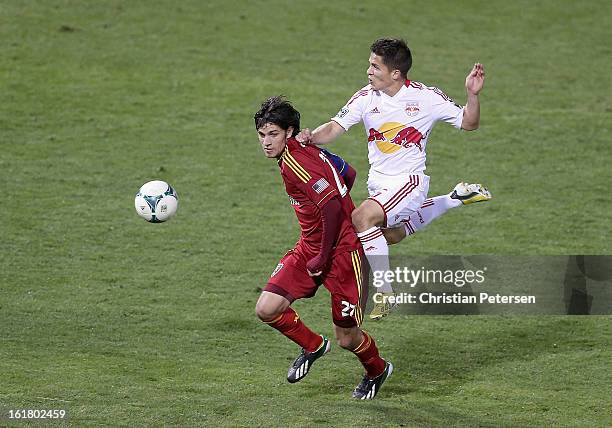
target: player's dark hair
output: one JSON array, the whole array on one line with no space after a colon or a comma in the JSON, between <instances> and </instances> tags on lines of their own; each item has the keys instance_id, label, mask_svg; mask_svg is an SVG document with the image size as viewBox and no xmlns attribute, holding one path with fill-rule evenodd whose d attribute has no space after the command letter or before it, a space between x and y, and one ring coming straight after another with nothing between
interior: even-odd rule
<instances>
[{"instance_id":1,"label":"player's dark hair","mask_svg":"<svg viewBox=\"0 0 612 428\"><path fill-rule=\"evenodd\" d=\"M264 126L267 123L274 124L286 131L289 127L293 127L292 137L296 135L300 132L300 114L284 96L280 95L278 96L270 97L262 104L260 110L254 115L255 125L257 130Z\"/></svg>"},{"instance_id":2,"label":"player's dark hair","mask_svg":"<svg viewBox=\"0 0 612 428\"><path fill-rule=\"evenodd\" d=\"M371 46L371 52L381 57L384 64L391 70L399 70L404 78L407 78L407 74L411 67L412 63L412 59L411 52L406 43L403 39L382 38L375 41Z\"/></svg>"}]
</instances>

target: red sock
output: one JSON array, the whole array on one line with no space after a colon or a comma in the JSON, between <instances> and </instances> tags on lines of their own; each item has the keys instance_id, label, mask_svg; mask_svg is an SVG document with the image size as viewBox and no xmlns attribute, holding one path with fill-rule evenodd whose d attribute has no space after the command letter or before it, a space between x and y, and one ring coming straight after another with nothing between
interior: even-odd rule
<instances>
[{"instance_id":1,"label":"red sock","mask_svg":"<svg viewBox=\"0 0 612 428\"><path fill-rule=\"evenodd\" d=\"M379 376L384 371L386 363L379 355L379 352L373 338L364 331L362 331L363 337L362 343L352 351L360 361L366 370L367 377L373 378Z\"/></svg>"},{"instance_id":2,"label":"red sock","mask_svg":"<svg viewBox=\"0 0 612 428\"><path fill-rule=\"evenodd\" d=\"M323 340L321 336L311 331L301 320L296 312L290 307L285 312L275 319L265 323L274 328L309 352L314 352L320 347L323 342Z\"/></svg>"}]
</instances>

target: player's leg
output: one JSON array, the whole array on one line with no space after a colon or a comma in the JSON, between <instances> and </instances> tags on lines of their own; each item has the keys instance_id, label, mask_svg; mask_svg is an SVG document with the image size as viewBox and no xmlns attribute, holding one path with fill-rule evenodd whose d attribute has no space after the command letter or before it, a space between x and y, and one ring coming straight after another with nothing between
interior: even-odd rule
<instances>
[{"instance_id":1,"label":"player's leg","mask_svg":"<svg viewBox=\"0 0 612 428\"><path fill-rule=\"evenodd\" d=\"M352 221L362 246L366 257L370 265L372 272L385 272L389 270L389 247L381 229L385 222L386 218L385 213L380 203L372 199L366 199L363 203L352 212ZM392 293L393 291L391 285L384 280L379 289L381 292Z\"/></svg>"},{"instance_id":2,"label":"player's leg","mask_svg":"<svg viewBox=\"0 0 612 428\"><path fill-rule=\"evenodd\" d=\"M293 301L300 298L311 297L318 287L303 267L306 263L298 263L298 257L295 252L290 252L280 262L260 296L256 305L256 314L264 322L300 346L302 350L289 369L287 377L288 381L292 383L297 382L307 375L314 361L322 356L330 350L330 343L328 339L321 335L315 333L306 326L295 311L290 306Z\"/></svg>"},{"instance_id":3,"label":"player's leg","mask_svg":"<svg viewBox=\"0 0 612 428\"><path fill-rule=\"evenodd\" d=\"M334 330L337 342L343 348L353 353L359 360L363 366L366 372L362 380L353 392L353 398L362 399L373 399L386 379L390 376L393 370L393 365L380 357L377 346L373 337L366 332L362 330L357 326L346 328L334 325Z\"/></svg>"},{"instance_id":4,"label":"player's leg","mask_svg":"<svg viewBox=\"0 0 612 428\"><path fill-rule=\"evenodd\" d=\"M449 194L429 198L424 201L420 208L401 221L403 227L382 229L382 231L389 245L397 243L409 236L423 229L435 219L441 216L453 208L477 202L489 201L492 197L488 189L480 184L475 184L459 183L455 187Z\"/></svg>"},{"instance_id":5,"label":"player's leg","mask_svg":"<svg viewBox=\"0 0 612 428\"><path fill-rule=\"evenodd\" d=\"M377 204L384 216L384 226L390 228L399 226L397 233L401 233L402 226L401 221L417 210L426 198L429 182L429 177L422 174L403 175L401 180L396 179L392 180L371 175L368 186L371 195L367 200ZM393 307L385 297L393 296L393 289L385 277L382 286L377 288L377 292L382 294L383 299L376 299L369 318L377 320L387 315ZM380 237L386 243L386 257L371 257L380 264L383 259L386 263L385 270L389 271L388 248L387 240L382 230L378 230ZM371 265L375 275L377 270L383 270ZM398 241L404 238L400 235ZM379 279L383 279L379 273Z\"/></svg>"},{"instance_id":6,"label":"player's leg","mask_svg":"<svg viewBox=\"0 0 612 428\"><path fill-rule=\"evenodd\" d=\"M290 302L284 297L268 291L263 291L256 305L256 312L258 317L265 323L276 329L282 334L303 348L301 352L291 365L288 371L287 379L290 383L294 383L300 380L307 375L315 361L330 350L330 344L328 339L315 333L306 326L301 320L299 316L290 306Z\"/></svg>"},{"instance_id":7,"label":"player's leg","mask_svg":"<svg viewBox=\"0 0 612 428\"><path fill-rule=\"evenodd\" d=\"M291 302L287 298L273 292L263 291L258 300L256 306L256 313L260 320L274 328L282 334L303 348L308 352L314 352L322 345L323 337L311 331L301 320L299 316L290 306Z\"/></svg>"},{"instance_id":8,"label":"player's leg","mask_svg":"<svg viewBox=\"0 0 612 428\"><path fill-rule=\"evenodd\" d=\"M367 383L362 382L360 386L366 385L367 391L359 387L353 392L353 397L364 399L374 398L381 384L392 371L392 365L380 357L378 349L373 338L359 327L363 317L362 306L367 297L366 273L363 269L362 251L352 251L354 252L340 254L335 257L331 269L325 279L325 285L330 292L335 336L339 346L352 352L359 360L366 371Z\"/></svg>"}]
</instances>

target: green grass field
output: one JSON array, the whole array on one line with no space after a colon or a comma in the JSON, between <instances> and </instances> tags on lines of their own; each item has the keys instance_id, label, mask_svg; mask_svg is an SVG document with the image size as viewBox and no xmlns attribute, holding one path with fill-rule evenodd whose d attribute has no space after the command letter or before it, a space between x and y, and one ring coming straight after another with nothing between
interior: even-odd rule
<instances>
[{"instance_id":1,"label":"green grass field","mask_svg":"<svg viewBox=\"0 0 612 428\"><path fill-rule=\"evenodd\" d=\"M332 426L611 427L611 318L607 316L392 316L380 323L364 324L397 369L375 401L363 403L348 398L363 373L355 357L336 346L300 384L288 385L285 370L298 351L295 345L256 319L253 305L280 257L295 243L299 230L274 162L261 155L251 117L267 96L285 93L302 113L303 126L313 127L329 119L364 82L370 42L385 35L406 37L414 55L410 78L440 87L459 102L465 102L463 79L475 61L484 62L488 78L482 96L481 130L466 134L438 124L428 144L430 195L446 193L460 180L484 182L495 195L491 203L455 210L391 250L395 254L494 254L527 255L611 254L610 144L612 131L610 24L611 2L529 1L397 2L282 2L0 1L0 180L5 185L0 212L0 408L68 408L72 426ZM144 182L157 178L171 182L180 194L180 213L167 224L151 225L135 216L132 197ZM357 203L365 197L366 151L362 127L356 127L331 146L357 168L359 176L352 195ZM306 323L320 333L332 334L328 294L322 289L315 298L294 305Z\"/></svg>"}]
</instances>

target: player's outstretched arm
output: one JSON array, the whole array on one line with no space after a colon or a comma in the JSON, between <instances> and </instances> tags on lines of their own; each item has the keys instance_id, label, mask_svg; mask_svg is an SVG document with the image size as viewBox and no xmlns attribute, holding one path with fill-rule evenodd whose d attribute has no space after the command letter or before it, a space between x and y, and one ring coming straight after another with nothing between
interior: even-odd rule
<instances>
[{"instance_id":1,"label":"player's outstretched arm","mask_svg":"<svg viewBox=\"0 0 612 428\"><path fill-rule=\"evenodd\" d=\"M480 117L480 104L478 96L484 85L485 75L484 66L480 63L476 63L466 78L465 84L467 95L467 101L464 110L461 128L465 130L473 130L478 129Z\"/></svg>"},{"instance_id":2,"label":"player's outstretched arm","mask_svg":"<svg viewBox=\"0 0 612 428\"><path fill-rule=\"evenodd\" d=\"M331 121L318 127L313 131L307 128L302 129L296 136L296 140L302 143L307 143L319 145L330 143L344 133L345 129L335 121Z\"/></svg>"},{"instance_id":3,"label":"player's outstretched arm","mask_svg":"<svg viewBox=\"0 0 612 428\"><path fill-rule=\"evenodd\" d=\"M318 127L312 132L312 136L311 140L313 143L318 145L323 144L327 144L333 141L343 134L345 130L341 125L336 122L332 120Z\"/></svg>"}]
</instances>

